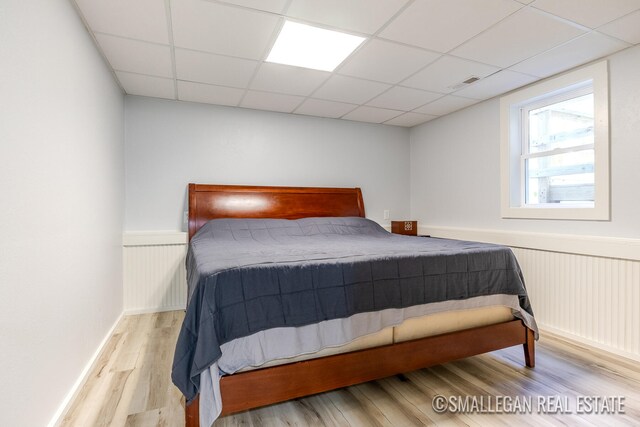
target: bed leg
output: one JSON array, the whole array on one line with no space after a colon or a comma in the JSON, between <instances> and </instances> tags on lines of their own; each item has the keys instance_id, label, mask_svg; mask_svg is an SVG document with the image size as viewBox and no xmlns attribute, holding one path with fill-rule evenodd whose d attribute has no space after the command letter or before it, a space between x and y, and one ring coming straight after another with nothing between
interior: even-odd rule
<instances>
[{"instance_id":1,"label":"bed leg","mask_svg":"<svg viewBox=\"0 0 640 427\"><path fill-rule=\"evenodd\" d=\"M185 427L199 427L199 395L189 404L185 404Z\"/></svg>"},{"instance_id":2,"label":"bed leg","mask_svg":"<svg viewBox=\"0 0 640 427\"><path fill-rule=\"evenodd\" d=\"M535 367L535 335L533 330L526 328L526 340L523 345L524 349L525 363L527 367L531 368Z\"/></svg>"}]
</instances>

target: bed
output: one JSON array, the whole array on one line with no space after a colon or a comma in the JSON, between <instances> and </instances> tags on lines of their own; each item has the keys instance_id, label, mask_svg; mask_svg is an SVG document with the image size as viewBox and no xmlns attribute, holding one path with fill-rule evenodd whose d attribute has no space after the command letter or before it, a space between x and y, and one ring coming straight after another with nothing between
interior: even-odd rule
<instances>
[{"instance_id":1,"label":"bed","mask_svg":"<svg viewBox=\"0 0 640 427\"><path fill-rule=\"evenodd\" d=\"M398 374L515 345L523 344L525 365L533 368L536 328L517 262L508 248L477 243L392 235L366 219L362 194L359 188L324 188L233 186L189 184L189 251L187 266L190 276L188 310L176 348L172 378L186 397L186 427L200 426L201 414L208 425L211 417L204 416L211 408L200 409L201 394L209 406L214 395L221 399L217 411L220 416ZM389 271L410 271L419 260L421 274L433 279L440 276L426 272L431 264L444 266L446 279L439 288L455 289L448 295L426 295L410 291L413 275L389 276ZM325 344L310 343L308 348L263 350L247 362L239 363L226 356L237 349L262 342L267 346L274 338L298 342L302 333ZM343 305L322 286L338 267L344 288L330 290L346 294ZM238 246L244 235L253 245L252 258L239 262L245 246ZM336 243L328 238L347 242L345 251L326 255ZM305 291L282 291L306 280L314 285ZM458 273L448 267L458 259L472 273ZM333 345L326 345L325 335L336 336L335 329L358 332L341 332ZM287 249L278 259L271 258L274 243ZM271 284L277 288L276 296L259 294ZM372 271L365 281L344 279L361 275L363 271ZM205 235L235 237L217 243ZM305 299L316 304L315 309L301 308ZM498 265L492 272L485 267L471 269L471 265ZM295 244L311 239L313 250ZM242 295L234 294L235 284L242 283ZM365 289L357 287L368 280L373 284ZM481 312L487 314L480 324L476 318ZM368 297L370 291L373 303L363 304ZM215 377L220 369L230 374ZM490 291L485 280L497 288ZM249 305L259 298L261 305ZM286 268L285 273L273 268Z\"/></svg>"}]
</instances>

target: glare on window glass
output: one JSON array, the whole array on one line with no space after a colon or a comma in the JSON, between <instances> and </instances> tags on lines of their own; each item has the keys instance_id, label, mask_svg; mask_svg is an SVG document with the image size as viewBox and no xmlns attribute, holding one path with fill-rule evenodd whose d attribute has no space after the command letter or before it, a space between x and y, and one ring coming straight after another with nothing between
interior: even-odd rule
<instances>
[{"instance_id":1,"label":"glare on window glass","mask_svg":"<svg viewBox=\"0 0 640 427\"><path fill-rule=\"evenodd\" d=\"M532 153L593 143L594 139L593 131L594 127L594 99L592 93L537 109L529 111L529 152Z\"/></svg>"},{"instance_id":2,"label":"glare on window glass","mask_svg":"<svg viewBox=\"0 0 640 427\"><path fill-rule=\"evenodd\" d=\"M588 94L539 108L530 110L528 116L529 125L528 144L528 155L525 161L526 181L526 204L557 203L594 203L594 103L593 94Z\"/></svg>"}]
</instances>

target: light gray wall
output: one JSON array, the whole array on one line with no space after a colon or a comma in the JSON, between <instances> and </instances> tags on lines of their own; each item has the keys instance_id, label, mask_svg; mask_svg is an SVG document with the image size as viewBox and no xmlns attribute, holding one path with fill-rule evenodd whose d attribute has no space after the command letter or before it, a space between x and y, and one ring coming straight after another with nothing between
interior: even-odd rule
<instances>
[{"instance_id":1,"label":"light gray wall","mask_svg":"<svg viewBox=\"0 0 640 427\"><path fill-rule=\"evenodd\" d=\"M186 230L182 214L187 208L187 186L188 182L227 184L299 186L362 187L367 217L383 223L383 210L390 209L392 218L405 218L409 213L409 143L408 130L404 128L236 108L127 96L125 100L126 205L125 230Z\"/></svg>"},{"instance_id":2,"label":"light gray wall","mask_svg":"<svg viewBox=\"0 0 640 427\"><path fill-rule=\"evenodd\" d=\"M456 227L622 237L640 237L640 128L640 47L633 47L609 57L610 105L611 185L611 222L507 219L500 219L500 134L499 99L495 98L411 129L411 214L423 224Z\"/></svg>"},{"instance_id":3,"label":"light gray wall","mask_svg":"<svg viewBox=\"0 0 640 427\"><path fill-rule=\"evenodd\" d=\"M2 389L0 404L0 426L42 427L49 423L98 347L122 311L122 223L124 194L123 175L123 97L69 0L1 0L0 7L0 284L0 382Z\"/></svg>"}]
</instances>

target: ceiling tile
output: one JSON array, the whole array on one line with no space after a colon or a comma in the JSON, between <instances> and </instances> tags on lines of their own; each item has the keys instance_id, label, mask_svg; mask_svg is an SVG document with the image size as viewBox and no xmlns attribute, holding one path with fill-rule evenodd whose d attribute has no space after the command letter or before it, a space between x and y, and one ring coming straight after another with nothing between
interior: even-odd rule
<instances>
[{"instance_id":1,"label":"ceiling tile","mask_svg":"<svg viewBox=\"0 0 640 427\"><path fill-rule=\"evenodd\" d=\"M412 110L428 102L430 102L442 96L441 94L396 86L367 103L367 105L377 107L397 110L408 111Z\"/></svg>"},{"instance_id":2,"label":"ceiling tile","mask_svg":"<svg viewBox=\"0 0 640 427\"><path fill-rule=\"evenodd\" d=\"M74 0L126 92L132 94L190 101L296 113L409 126L506 92L536 80L611 54L632 44L640 43L640 0L435 0L322 0ZM376 35L365 43L333 73L262 62L284 20L284 16L328 28L341 28L347 32ZM458 90L450 88L473 76L481 77L480 81ZM587 27L597 27L597 31L588 31Z\"/></svg>"},{"instance_id":3,"label":"ceiling tile","mask_svg":"<svg viewBox=\"0 0 640 427\"><path fill-rule=\"evenodd\" d=\"M156 0L75 0L92 31L100 32L164 44L169 44L167 18L164 2Z\"/></svg>"},{"instance_id":4,"label":"ceiling tile","mask_svg":"<svg viewBox=\"0 0 640 427\"><path fill-rule=\"evenodd\" d=\"M524 61L510 68L510 70L516 71L542 77L546 77L591 61L613 53L631 45L621 41L601 34L597 32L591 32L567 43Z\"/></svg>"},{"instance_id":5,"label":"ceiling tile","mask_svg":"<svg viewBox=\"0 0 640 427\"><path fill-rule=\"evenodd\" d=\"M352 111L344 116L343 119L375 123L381 123L403 114L401 111L377 108L365 106L361 106Z\"/></svg>"},{"instance_id":6,"label":"ceiling tile","mask_svg":"<svg viewBox=\"0 0 640 427\"><path fill-rule=\"evenodd\" d=\"M517 12L488 30L457 48L452 52L454 55L502 67L507 67L567 41L584 33L583 29L539 11L528 7Z\"/></svg>"},{"instance_id":7,"label":"ceiling tile","mask_svg":"<svg viewBox=\"0 0 640 427\"><path fill-rule=\"evenodd\" d=\"M599 28L599 31L625 41L631 43L636 44L640 43L640 10L603 26Z\"/></svg>"},{"instance_id":8,"label":"ceiling tile","mask_svg":"<svg viewBox=\"0 0 640 427\"><path fill-rule=\"evenodd\" d=\"M482 78L500 70L500 68L445 55L416 74L407 79L401 83L404 86L414 87L441 93L447 93L452 92L456 89L450 88L474 76Z\"/></svg>"},{"instance_id":9,"label":"ceiling tile","mask_svg":"<svg viewBox=\"0 0 640 427\"><path fill-rule=\"evenodd\" d=\"M556 0L537 0L531 5L534 7L591 28L595 28L613 20L621 17L633 11L640 9L640 0L564 0L560 1Z\"/></svg>"},{"instance_id":10,"label":"ceiling tile","mask_svg":"<svg viewBox=\"0 0 640 427\"><path fill-rule=\"evenodd\" d=\"M317 91L312 95L316 98L324 99L348 103L359 104L363 104L390 87L390 85L353 78L344 76L334 75Z\"/></svg>"},{"instance_id":11,"label":"ceiling tile","mask_svg":"<svg viewBox=\"0 0 640 427\"><path fill-rule=\"evenodd\" d=\"M512 0L417 0L406 9L380 33L380 37L426 48L439 52L447 52L477 34L524 6Z\"/></svg>"},{"instance_id":12,"label":"ceiling tile","mask_svg":"<svg viewBox=\"0 0 640 427\"><path fill-rule=\"evenodd\" d=\"M480 100L487 99L525 85L538 79L531 76L507 70L503 70L490 76L456 92L455 95L459 95L463 97L472 98Z\"/></svg>"},{"instance_id":13,"label":"ceiling tile","mask_svg":"<svg viewBox=\"0 0 640 427\"><path fill-rule=\"evenodd\" d=\"M174 41L176 47L180 47L251 59L262 59L267 47L270 42L281 19L277 16L267 13L238 8L203 0L172 0L171 7Z\"/></svg>"},{"instance_id":14,"label":"ceiling tile","mask_svg":"<svg viewBox=\"0 0 640 427\"><path fill-rule=\"evenodd\" d=\"M286 6L288 0L219 0L225 3L229 3L254 9L266 11L274 13L279 14L283 13Z\"/></svg>"},{"instance_id":15,"label":"ceiling tile","mask_svg":"<svg viewBox=\"0 0 640 427\"><path fill-rule=\"evenodd\" d=\"M162 77L173 77L170 47L168 46L155 44L129 39L102 34L96 34L96 39L110 64L114 70L131 72Z\"/></svg>"},{"instance_id":16,"label":"ceiling tile","mask_svg":"<svg viewBox=\"0 0 640 427\"><path fill-rule=\"evenodd\" d=\"M256 109L291 113L304 99L303 97L264 92L252 91L248 91L241 103L241 107Z\"/></svg>"},{"instance_id":17,"label":"ceiling tile","mask_svg":"<svg viewBox=\"0 0 640 427\"><path fill-rule=\"evenodd\" d=\"M175 49L176 70L177 78L181 80L185 80L203 83L244 88L247 86L256 69L258 62L254 61L180 49Z\"/></svg>"},{"instance_id":18,"label":"ceiling tile","mask_svg":"<svg viewBox=\"0 0 640 427\"><path fill-rule=\"evenodd\" d=\"M150 76L117 71L116 74L119 81L127 94L171 99L175 99L175 91L173 79Z\"/></svg>"},{"instance_id":19,"label":"ceiling tile","mask_svg":"<svg viewBox=\"0 0 640 427\"><path fill-rule=\"evenodd\" d=\"M338 28L369 34L373 34L395 14L402 7L406 4L408 0L386 0L382 1L360 0L324 0L320 1L298 0L293 0L287 12L288 16L327 25Z\"/></svg>"},{"instance_id":20,"label":"ceiling tile","mask_svg":"<svg viewBox=\"0 0 640 427\"><path fill-rule=\"evenodd\" d=\"M396 83L437 59L440 55L438 54L377 39L373 39L352 55L338 71L339 73L388 83Z\"/></svg>"},{"instance_id":21,"label":"ceiling tile","mask_svg":"<svg viewBox=\"0 0 640 427\"><path fill-rule=\"evenodd\" d=\"M416 109L415 112L423 113L431 115L439 116L447 114L461 109L476 103L480 101L475 99L465 98L451 95L447 95L428 104Z\"/></svg>"},{"instance_id":22,"label":"ceiling tile","mask_svg":"<svg viewBox=\"0 0 640 427\"><path fill-rule=\"evenodd\" d=\"M307 96L312 92L332 74L327 72L283 65L270 63L263 63L260 67L251 85L252 89L290 94Z\"/></svg>"},{"instance_id":23,"label":"ceiling tile","mask_svg":"<svg viewBox=\"0 0 640 427\"><path fill-rule=\"evenodd\" d=\"M189 82L181 81L177 81L178 95L178 99L182 101L187 101L212 104L221 105L237 106L244 94L244 90L240 89Z\"/></svg>"},{"instance_id":24,"label":"ceiling tile","mask_svg":"<svg viewBox=\"0 0 640 427\"><path fill-rule=\"evenodd\" d=\"M417 125L437 118L437 116L433 116L429 115L419 114L411 112L408 112L385 122L383 124L408 127L412 127Z\"/></svg>"},{"instance_id":25,"label":"ceiling tile","mask_svg":"<svg viewBox=\"0 0 640 427\"><path fill-rule=\"evenodd\" d=\"M357 107L357 105L316 99L308 99L294 111L297 114L309 115L316 116L334 118L338 118L351 111Z\"/></svg>"}]
</instances>

